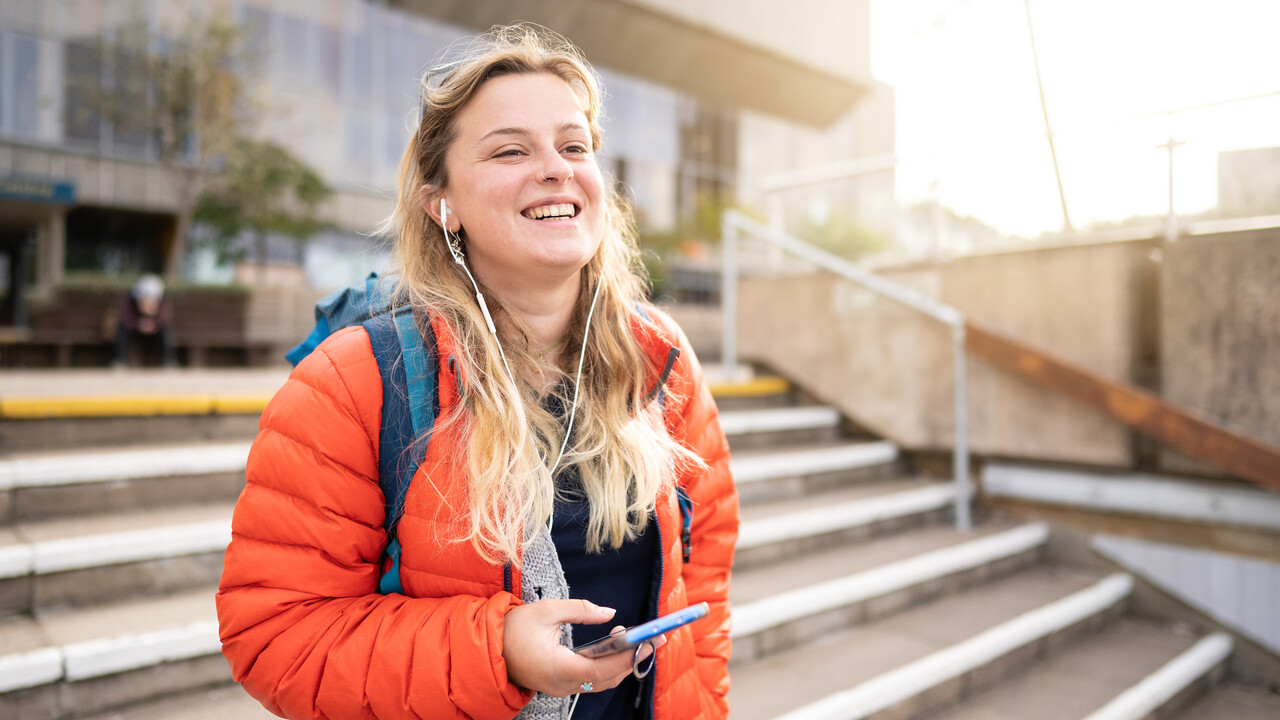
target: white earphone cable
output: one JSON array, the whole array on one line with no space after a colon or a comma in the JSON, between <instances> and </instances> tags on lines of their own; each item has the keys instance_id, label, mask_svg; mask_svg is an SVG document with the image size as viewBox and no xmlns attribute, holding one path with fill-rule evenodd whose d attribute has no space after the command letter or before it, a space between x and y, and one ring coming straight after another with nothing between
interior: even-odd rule
<instances>
[{"instance_id":1,"label":"white earphone cable","mask_svg":"<svg viewBox=\"0 0 1280 720\"><path fill-rule=\"evenodd\" d=\"M440 198L441 227L445 234L446 243L456 263L462 266L475 290L478 303L484 316L489 330L494 336L504 367L513 386L518 388L501 343L497 337L497 330L483 296L474 277L465 262L460 250L461 241L448 229L447 222L448 209L445 199ZM556 460L550 471L552 483L570 438L576 414L582 372L592 320L603 283L597 281L584 329L584 335L576 372L574 392L570 407L569 418ZM548 520L547 526L550 533L554 520L554 511ZM545 465L545 457L540 461Z\"/></svg>"}]
</instances>

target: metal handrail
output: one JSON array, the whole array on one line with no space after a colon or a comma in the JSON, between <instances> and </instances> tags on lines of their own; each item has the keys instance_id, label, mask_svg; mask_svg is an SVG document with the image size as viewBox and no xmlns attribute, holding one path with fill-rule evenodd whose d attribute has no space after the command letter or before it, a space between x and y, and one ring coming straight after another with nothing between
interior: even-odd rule
<instances>
[{"instance_id":1,"label":"metal handrail","mask_svg":"<svg viewBox=\"0 0 1280 720\"><path fill-rule=\"evenodd\" d=\"M953 455L957 528L963 531L971 530L970 499L972 494L969 472L968 414L965 337L966 320L958 309L929 299L871 273L840 257L757 222L734 210L727 210L722 217L722 276L721 299L723 318L722 347L722 362L727 373L734 374L737 368L737 325L738 235L740 231L778 247L888 299L950 327L952 331L955 384L955 445Z\"/></svg>"}]
</instances>

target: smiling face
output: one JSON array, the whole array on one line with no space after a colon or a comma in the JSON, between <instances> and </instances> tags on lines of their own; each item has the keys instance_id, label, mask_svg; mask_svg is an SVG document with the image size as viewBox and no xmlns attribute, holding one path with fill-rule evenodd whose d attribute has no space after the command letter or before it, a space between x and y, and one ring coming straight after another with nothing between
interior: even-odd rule
<instances>
[{"instance_id":1,"label":"smiling face","mask_svg":"<svg viewBox=\"0 0 1280 720\"><path fill-rule=\"evenodd\" d=\"M465 234L467 259L476 277L500 294L534 286L576 286L578 272L596 252L606 230L606 197L584 106L569 84L551 73L505 75L486 81L454 119L456 135L445 156L448 183L441 194L448 202L450 230L461 227ZM438 199L428 204L428 211L438 217Z\"/></svg>"}]
</instances>

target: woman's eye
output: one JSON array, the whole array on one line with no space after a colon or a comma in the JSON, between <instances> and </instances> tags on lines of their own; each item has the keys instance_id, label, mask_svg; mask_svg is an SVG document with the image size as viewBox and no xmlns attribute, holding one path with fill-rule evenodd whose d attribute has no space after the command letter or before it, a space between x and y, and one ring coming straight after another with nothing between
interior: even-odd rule
<instances>
[{"instance_id":1,"label":"woman's eye","mask_svg":"<svg viewBox=\"0 0 1280 720\"><path fill-rule=\"evenodd\" d=\"M589 151L585 146L576 144L566 147L565 152L584 153L588 153Z\"/></svg>"},{"instance_id":2,"label":"woman's eye","mask_svg":"<svg viewBox=\"0 0 1280 720\"><path fill-rule=\"evenodd\" d=\"M494 157L505 157L518 156L523 154L523 151L514 148L500 151Z\"/></svg>"}]
</instances>

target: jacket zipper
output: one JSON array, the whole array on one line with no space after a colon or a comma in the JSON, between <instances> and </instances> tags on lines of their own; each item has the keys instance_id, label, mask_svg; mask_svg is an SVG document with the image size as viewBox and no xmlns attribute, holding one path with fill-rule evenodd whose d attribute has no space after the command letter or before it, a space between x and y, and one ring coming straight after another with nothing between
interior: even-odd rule
<instances>
[{"instance_id":1,"label":"jacket zipper","mask_svg":"<svg viewBox=\"0 0 1280 720\"><path fill-rule=\"evenodd\" d=\"M665 544L660 520L657 509L655 507L654 518L654 524L658 534L659 543L658 566L657 591L653 599L653 611L655 618L660 611L663 585L665 574ZM639 686L637 690L636 707L638 707L646 691L646 685L649 699L647 713L648 720L654 720L655 706L656 677L659 669L655 657L653 666L651 671L646 677L639 680Z\"/></svg>"}]
</instances>

